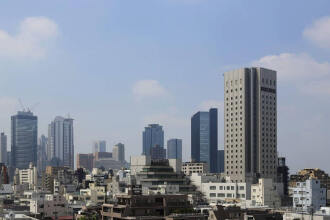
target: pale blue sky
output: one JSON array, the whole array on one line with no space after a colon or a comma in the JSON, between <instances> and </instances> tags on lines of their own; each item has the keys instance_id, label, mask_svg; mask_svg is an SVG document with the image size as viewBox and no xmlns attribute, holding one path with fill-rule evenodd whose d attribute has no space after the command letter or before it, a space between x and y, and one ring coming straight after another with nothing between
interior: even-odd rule
<instances>
[{"instance_id":1,"label":"pale blue sky","mask_svg":"<svg viewBox=\"0 0 330 220\"><path fill-rule=\"evenodd\" d=\"M142 130L147 123L159 123L164 126L165 138L183 138L183 159L190 159L190 117L195 112L213 106L219 107L219 148L223 148L223 113L222 109L223 93L223 72L238 67L258 65L278 70L278 148L281 156L286 156L291 169L318 167L329 171L328 158L330 151L330 16L330 2L326 0L311 1L257 0L226 1L216 0L141 0L68 1L64 0L50 1L24 1L8 0L0 2L0 128L10 135L10 116L20 109L16 99L21 98L27 106L40 101L34 112L39 116L39 134L47 134L47 125L56 116L70 114L75 120L75 140L76 152L91 152L91 142L96 139L107 139L109 151L114 143L123 142L126 147L126 157L140 154L142 150Z\"/></svg>"}]
</instances>

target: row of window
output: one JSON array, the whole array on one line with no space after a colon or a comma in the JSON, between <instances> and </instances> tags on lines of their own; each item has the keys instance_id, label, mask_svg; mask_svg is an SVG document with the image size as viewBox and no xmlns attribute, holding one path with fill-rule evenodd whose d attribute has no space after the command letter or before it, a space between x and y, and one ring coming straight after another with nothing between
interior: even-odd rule
<instances>
[{"instance_id":1,"label":"row of window","mask_svg":"<svg viewBox=\"0 0 330 220\"><path fill-rule=\"evenodd\" d=\"M209 197L213 198L216 197L225 198L223 197L232 198L234 197L234 194L228 193L227 194L223 193L217 193L219 194L214 193L210 193L209 196ZM237 194L237 198L245 198L245 194Z\"/></svg>"}]
</instances>

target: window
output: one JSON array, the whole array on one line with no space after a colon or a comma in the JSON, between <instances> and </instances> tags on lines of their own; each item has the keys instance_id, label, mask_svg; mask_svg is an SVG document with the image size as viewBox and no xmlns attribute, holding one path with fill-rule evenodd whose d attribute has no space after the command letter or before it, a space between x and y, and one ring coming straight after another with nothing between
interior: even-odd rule
<instances>
[{"instance_id":1,"label":"window","mask_svg":"<svg viewBox=\"0 0 330 220\"><path fill-rule=\"evenodd\" d=\"M209 196L212 197L216 197L216 193L210 193Z\"/></svg>"},{"instance_id":2,"label":"window","mask_svg":"<svg viewBox=\"0 0 330 220\"><path fill-rule=\"evenodd\" d=\"M219 193L218 192L217 197L225 197L225 194L223 193Z\"/></svg>"},{"instance_id":3,"label":"window","mask_svg":"<svg viewBox=\"0 0 330 220\"><path fill-rule=\"evenodd\" d=\"M232 197L232 194L231 193L227 193L227 197L230 198Z\"/></svg>"},{"instance_id":4,"label":"window","mask_svg":"<svg viewBox=\"0 0 330 220\"><path fill-rule=\"evenodd\" d=\"M219 186L219 189L222 190L223 190L223 186ZM228 162L228 161L227 160L227 162Z\"/></svg>"},{"instance_id":5,"label":"window","mask_svg":"<svg viewBox=\"0 0 330 220\"><path fill-rule=\"evenodd\" d=\"M240 190L244 190L244 186L240 186L239 188Z\"/></svg>"},{"instance_id":6,"label":"window","mask_svg":"<svg viewBox=\"0 0 330 220\"><path fill-rule=\"evenodd\" d=\"M216 190L216 186L210 186L210 190Z\"/></svg>"}]
</instances>

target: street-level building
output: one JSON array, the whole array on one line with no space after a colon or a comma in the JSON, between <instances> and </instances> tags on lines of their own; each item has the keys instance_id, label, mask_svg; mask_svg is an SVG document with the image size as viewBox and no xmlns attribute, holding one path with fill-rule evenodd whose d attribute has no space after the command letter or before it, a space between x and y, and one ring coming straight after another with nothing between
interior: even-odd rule
<instances>
[{"instance_id":1,"label":"street-level building","mask_svg":"<svg viewBox=\"0 0 330 220\"><path fill-rule=\"evenodd\" d=\"M193 173L207 173L208 171L208 164L204 162L184 162L182 165L182 172L186 175L191 175Z\"/></svg>"},{"instance_id":2,"label":"street-level building","mask_svg":"<svg viewBox=\"0 0 330 220\"><path fill-rule=\"evenodd\" d=\"M310 213L310 212L314 212L320 209L321 207L326 206L326 189L321 187L320 180L310 178L304 182L297 182L295 187L292 188L293 196L292 194L293 200L293 207L299 210Z\"/></svg>"},{"instance_id":3,"label":"street-level building","mask_svg":"<svg viewBox=\"0 0 330 220\"><path fill-rule=\"evenodd\" d=\"M260 178L257 184L253 184L251 187L251 195L252 205L255 206L265 206L273 208L277 208L281 207L281 195L283 195L283 184L281 183L277 183L273 182L273 180L269 178L269 179Z\"/></svg>"}]
</instances>

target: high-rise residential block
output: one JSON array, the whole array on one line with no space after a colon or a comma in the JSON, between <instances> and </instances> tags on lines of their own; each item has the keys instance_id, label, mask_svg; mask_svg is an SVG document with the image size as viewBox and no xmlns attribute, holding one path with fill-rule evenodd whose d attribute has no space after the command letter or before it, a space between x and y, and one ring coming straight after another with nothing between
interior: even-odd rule
<instances>
[{"instance_id":1,"label":"high-rise residential block","mask_svg":"<svg viewBox=\"0 0 330 220\"><path fill-rule=\"evenodd\" d=\"M120 143L117 144L113 147L112 156L114 160L123 162L124 160L125 162L125 149L124 144Z\"/></svg>"},{"instance_id":2,"label":"high-rise residential block","mask_svg":"<svg viewBox=\"0 0 330 220\"><path fill-rule=\"evenodd\" d=\"M37 116L34 116L32 112L28 111L19 111L18 114L11 117L11 158L12 166L19 169L25 169L29 168L29 164L31 163L35 166L37 163L37 143L38 135Z\"/></svg>"},{"instance_id":3,"label":"high-rise residential block","mask_svg":"<svg viewBox=\"0 0 330 220\"><path fill-rule=\"evenodd\" d=\"M94 141L93 144L93 153L100 152L106 152L106 142L105 140L102 140L98 141Z\"/></svg>"},{"instance_id":4,"label":"high-rise residential block","mask_svg":"<svg viewBox=\"0 0 330 220\"><path fill-rule=\"evenodd\" d=\"M181 159L182 162L182 140L180 139L169 139L167 142L167 158L170 159Z\"/></svg>"},{"instance_id":5,"label":"high-rise residential block","mask_svg":"<svg viewBox=\"0 0 330 220\"><path fill-rule=\"evenodd\" d=\"M151 155L151 149L157 146L158 146L163 149L164 147L164 132L162 126L161 126L157 124L151 124L147 126L149 127L145 127L145 129L143 132L143 155Z\"/></svg>"},{"instance_id":6,"label":"high-rise residential block","mask_svg":"<svg viewBox=\"0 0 330 220\"><path fill-rule=\"evenodd\" d=\"M225 151L225 173L230 176L232 180L240 182L252 181L259 177L276 179L277 161L277 91L276 72L268 69L251 67L253 68L242 68L224 73L224 127L225 133L224 137Z\"/></svg>"},{"instance_id":7,"label":"high-rise residential block","mask_svg":"<svg viewBox=\"0 0 330 220\"><path fill-rule=\"evenodd\" d=\"M192 162L207 162L210 172L215 173L217 172L217 156L218 134L218 125L217 108L212 108L207 112L198 112L192 116L191 121L191 156Z\"/></svg>"},{"instance_id":8,"label":"high-rise residential block","mask_svg":"<svg viewBox=\"0 0 330 220\"><path fill-rule=\"evenodd\" d=\"M7 164L8 164L7 157L7 134L6 136L4 132L3 131L0 135L0 163Z\"/></svg>"},{"instance_id":9,"label":"high-rise residential block","mask_svg":"<svg viewBox=\"0 0 330 220\"><path fill-rule=\"evenodd\" d=\"M51 160L56 159L60 161L60 165L63 166L70 167L72 170L74 167L74 146L73 123L73 118L66 118L59 116L57 116L54 121L49 124L48 135L48 157Z\"/></svg>"}]
</instances>

